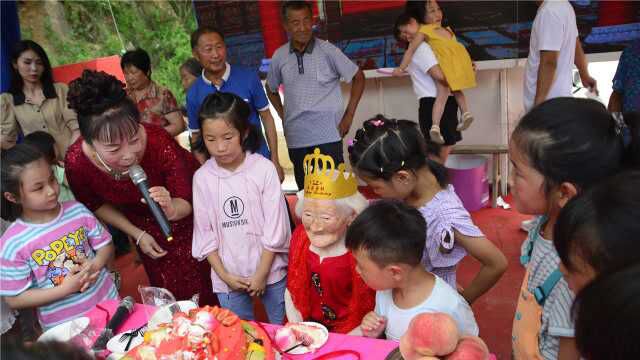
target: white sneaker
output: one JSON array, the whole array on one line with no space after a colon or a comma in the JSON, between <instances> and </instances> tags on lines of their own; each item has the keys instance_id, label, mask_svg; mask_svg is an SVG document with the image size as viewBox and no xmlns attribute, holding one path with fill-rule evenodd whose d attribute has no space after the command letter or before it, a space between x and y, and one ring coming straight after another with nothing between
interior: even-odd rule
<instances>
[{"instance_id":1,"label":"white sneaker","mask_svg":"<svg viewBox=\"0 0 640 360\"><path fill-rule=\"evenodd\" d=\"M528 232L534 227L535 219L534 217L533 219L522 221L521 225L520 227L522 231Z\"/></svg>"}]
</instances>

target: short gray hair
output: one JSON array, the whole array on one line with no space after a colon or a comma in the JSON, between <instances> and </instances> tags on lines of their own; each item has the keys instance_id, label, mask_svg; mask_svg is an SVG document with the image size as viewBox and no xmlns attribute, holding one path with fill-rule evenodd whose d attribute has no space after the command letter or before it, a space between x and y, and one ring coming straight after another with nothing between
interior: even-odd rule
<instances>
[{"instance_id":1,"label":"short gray hair","mask_svg":"<svg viewBox=\"0 0 640 360\"><path fill-rule=\"evenodd\" d=\"M310 2L304 1L283 1L281 8L281 17L282 21L287 21L287 14L288 10L298 10L307 9L313 18L313 8Z\"/></svg>"}]
</instances>

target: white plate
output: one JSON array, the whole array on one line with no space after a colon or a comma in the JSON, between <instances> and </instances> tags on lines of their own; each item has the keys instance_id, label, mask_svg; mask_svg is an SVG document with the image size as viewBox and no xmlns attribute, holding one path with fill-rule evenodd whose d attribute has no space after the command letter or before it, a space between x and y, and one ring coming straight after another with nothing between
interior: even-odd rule
<instances>
[{"instance_id":1,"label":"white plate","mask_svg":"<svg viewBox=\"0 0 640 360\"><path fill-rule=\"evenodd\" d=\"M313 349L314 351L322 347L328 340L329 336L329 332L327 328L323 325L319 323L313 322L302 322L298 323L294 323L290 325L303 324L309 326L318 328L324 336L319 340L317 344L315 342L313 348L309 348L305 346L300 346L286 353L289 354L296 355L309 353ZM281 349L283 351L287 349Z\"/></svg>"},{"instance_id":2,"label":"white plate","mask_svg":"<svg viewBox=\"0 0 640 360\"><path fill-rule=\"evenodd\" d=\"M133 328L132 330L123 332L116 335L108 341L106 346L108 350L112 353L119 354L120 356L114 358L118 359L124 356L126 352L125 349L126 345L129 340L128 336L124 341L120 341L120 339L124 334L134 330ZM138 335L132 339L129 349L130 350L139 345L143 343L144 337L143 335Z\"/></svg>"},{"instance_id":3,"label":"white plate","mask_svg":"<svg viewBox=\"0 0 640 360\"><path fill-rule=\"evenodd\" d=\"M70 340L79 334L87 328L91 320L87 317L80 317L64 323L58 325L50 329L45 332L38 338L37 342L52 341L58 341L65 342Z\"/></svg>"},{"instance_id":4,"label":"white plate","mask_svg":"<svg viewBox=\"0 0 640 360\"><path fill-rule=\"evenodd\" d=\"M152 330L157 328L159 324L167 323L171 323L172 321L173 314L171 314L170 307L172 305L164 305L157 310L150 319L148 323L148 329ZM197 304L192 301L185 300L176 302L181 312L188 313L189 311L198 307Z\"/></svg>"}]
</instances>

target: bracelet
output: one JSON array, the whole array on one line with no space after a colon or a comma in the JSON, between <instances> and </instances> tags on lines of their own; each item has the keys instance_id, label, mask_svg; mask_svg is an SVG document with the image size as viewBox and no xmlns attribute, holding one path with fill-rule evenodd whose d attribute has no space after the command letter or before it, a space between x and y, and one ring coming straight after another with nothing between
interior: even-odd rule
<instances>
[{"instance_id":1,"label":"bracelet","mask_svg":"<svg viewBox=\"0 0 640 360\"><path fill-rule=\"evenodd\" d=\"M136 240L136 245L139 245L139 243L143 235L146 234L146 231L143 230L139 235Z\"/></svg>"}]
</instances>

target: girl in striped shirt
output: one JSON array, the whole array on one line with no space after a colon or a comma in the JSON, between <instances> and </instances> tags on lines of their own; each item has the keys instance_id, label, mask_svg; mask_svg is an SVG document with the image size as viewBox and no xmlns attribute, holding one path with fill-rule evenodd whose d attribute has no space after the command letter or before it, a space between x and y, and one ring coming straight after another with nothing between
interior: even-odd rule
<instances>
[{"instance_id":1,"label":"girl in striped shirt","mask_svg":"<svg viewBox=\"0 0 640 360\"><path fill-rule=\"evenodd\" d=\"M523 244L520 262L527 268L520 291L512 328L512 347L515 359L579 359L580 355L576 347L573 313L574 294L567 281L582 283L587 279L576 279L575 274L564 277L561 259L553 243L557 234L564 238L561 232L567 229L558 220L574 197L589 193L590 189L602 182L608 177L628 168L637 168L640 163L640 120L637 115L630 113L622 117L612 116L600 102L590 99L562 97L547 100L529 111L520 121L510 138L509 155L513 168L513 174L510 178L510 190L513 196L515 208L522 214L537 216L527 238ZM587 230L577 233L592 242L588 236L595 236L601 232L597 222L589 221ZM605 192L604 202L610 207L615 198L611 192ZM615 218L616 214L610 208L600 211L608 217ZM606 257L612 254L599 248L596 252ZM580 263L588 265L586 260L572 257L572 261L578 259ZM573 248L578 254L585 255L580 247ZM588 213L588 208L582 205L581 212ZM609 228L621 231L620 226L610 226ZM631 181L629 176L624 181Z\"/></svg>"},{"instance_id":2,"label":"girl in striped shirt","mask_svg":"<svg viewBox=\"0 0 640 360\"><path fill-rule=\"evenodd\" d=\"M105 267L114 251L110 235L86 207L75 201L69 201L62 204L58 203L59 185L44 155L30 145L21 144L3 153L1 165L2 217L14 222L0 239L0 294L12 309L37 308L40 324L44 330L82 315L104 300L118 298L117 290Z\"/></svg>"}]
</instances>

